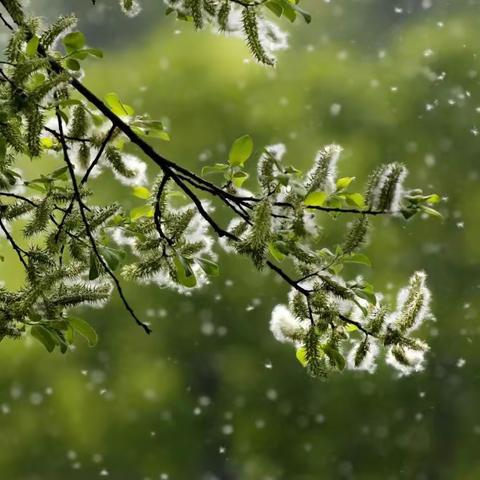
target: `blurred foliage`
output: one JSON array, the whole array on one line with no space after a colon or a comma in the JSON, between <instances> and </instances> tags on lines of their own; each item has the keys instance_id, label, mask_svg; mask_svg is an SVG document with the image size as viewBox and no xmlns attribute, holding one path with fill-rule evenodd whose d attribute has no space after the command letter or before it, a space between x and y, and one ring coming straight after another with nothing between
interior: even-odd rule
<instances>
[{"instance_id":1,"label":"blurred foliage","mask_svg":"<svg viewBox=\"0 0 480 480\"><path fill-rule=\"evenodd\" d=\"M113 11L115 1L99 0L110 26L97 23L88 1L82 8L93 46L105 46L108 56L100 65L89 64L88 85L100 94L115 90L138 109L169 121L173 142L161 149L174 160L199 171L205 164L225 160L227 144L243 133L253 134L257 146L286 140L290 157L301 167L306 167L321 144L337 142L346 148L343 160L350 173L361 176L379 162L400 160L407 163L413 179L449 197L443 208L445 223L414 220L407 230L401 221L376 219L377 232L369 253L376 267L374 277L365 269L364 275L379 288L398 288L412 270L424 267L429 275L438 322L424 332L432 347L426 372L397 380L387 368L371 375L348 373L325 384L306 377L290 350L272 339L267 324L272 306L284 299L285 286L254 272L247 259L225 257L223 275L200 293L185 298L156 288L132 286L128 292L133 303L151 319L155 334L149 338L127 321L120 303L106 309L81 312L100 330L100 344L91 351L86 344L64 357L48 355L39 344L3 342L0 349L3 371L0 375L0 462L2 477L17 480L109 478L120 479L321 479L477 479L480 473L477 451L480 433L478 366L479 234L477 205L480 200L478 154L480 120L477 1L449 2L384 1L304 2L315 17L311 26L292 29L290 50L280 56L279 66L273 72L253 63L241 41L193 32L191 26L163 19L157 1L146 2L143 14L126 24ZM101 177L96 184L106 200L122 194L121 188ZM338 234L334 220L325 219L325 244L333 243ZM7 271L2 263L1 274L11 286L18 280L16 271ZM59 9L78 10L76 2L56 2ZM11 253L2 247L1 253L11 259ZM48 14L56 13L50 0Z\"/></svg>"}]
</instances>

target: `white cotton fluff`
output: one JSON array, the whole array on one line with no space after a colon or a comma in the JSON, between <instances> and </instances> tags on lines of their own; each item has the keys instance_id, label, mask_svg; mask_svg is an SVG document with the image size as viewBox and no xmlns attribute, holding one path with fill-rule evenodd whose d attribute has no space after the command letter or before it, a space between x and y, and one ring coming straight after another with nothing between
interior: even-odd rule
<instances>
[{"instance_id":1,"label":"white cotton fluff","mask_svg":"<svg viewBox=\"0 0 480 480\"><path fill-rule=\"evenodd\" d=\"M371 340L368 351L365 357L358 366L355 366L355 357L357 349L353 348L349 353L347 358L347 362L349 369L361 371L366 371L370 373L374 373L377 367L376 361L380 350L378 342Z\"/></svg>"},{"instance_id":2,"label":"white cotton fluff","mask_svg":"<svg viewBox=\"0 0 480 480\"><path fill-rule=\"evenodd\" d=\"M287 150L285 144L281 143L273 144L265 147L265 150L260 157L257 166L257 174L259 178L262 176L262 171L264 163L270 160L269 155L279 162L282 160Z\"/></svg>"},{"instance_id":3,"label":"white cotton fluff","mask_svg":"<svg viewBox=\"0 0 480 480\"><path fill-rule=\"evenodd\" d=\"M134 156L129 154L123 154L122 159L127 169L131 170L134 174L134 176L129 178L123 176L118 173L114 170L113 171L115 178L121 183L126 186L144 186L148 184L147 171L147 167L146 163Z\"/></svg>"},{"instance_id":4,"label":"white cotton fluff","mask_svg":"<svg viewBox=\"0 0 480 480\"><path fill-rule=\"evenodd\" d=\"M125 230L123 230L119 228L114 228L116 229L112 229L111 235L113 240L117 245L122 246L129 246L133 249L135 245L135 238L131 236L126 235L124 231Z\"/></svg>"},{"instance_id":5,"label":"white cotton fluff","mask_svg":"<svg viewBox=\"0 0 480 480\"><path fill-rule=\"evenodd\" d=\"M401 363L396 359L392 352L392 348L390 348L386 355L386 363L394 368L398 371L399 376L407 376L413 373L422 371L425 367L425 351L419 351L405 348L404 351L407 359L411 366L408 366Z\"/></svg>"},{"instance_id":6,"label":"white cotton fluff","mask_svg":"<svg viewBox=\"0 0 480 480\"><path fill-rule=\"evenodd\" d=\"M222 237L218 239L218 242L220 246L226 253L231 254L235 253L235 249L234 247L227 237ZM242 223L242 219L237 217L230 221L226 230L230 232Z\"/></svg>"},{"instance_id":7,"label":"white cotton fluff","mask_svg":"<svg viewBox=\"0 0 480 480\"><path fill-rule=\"evenodd\" d=\"M288 34L280 29L276 24L262 18L258 18L258 29L260 41L268 55L278 51L287 49L289 45L288 42Z\"/></svg>"},{"instance_id":8,"label":"white cotton fluff","mask_svg":"<svg viewBox=\"0 0 480 480\"><path fill-rule=\"evenodd\" d=\"M408 173L407 169L402 166L402 170L397 182L394 187L394 193L393 193L391 205L389 206L389 210L393 212L398 212L401 207L401 202L404 195L404 190L403 183ZM373 205L375 206L379 205L381 194L392 172L396 168L396 164L388 164L382 174L375 188L372 193Z\"/></svg>"},{"instance_id":9,"label":"white cotton fluff","mask_svg":"<svg viewBox=\"0 0 480 480\"><path fill-rule=\"evenodd\" d=\"M431 293L426 284L426 273L422 271L418 271L413 274L409 282L409 286L401 289L397 297L397 310L389 318L389 323L395 323L401 320L403 315L413 310L415 313L414 323L408 328L406 332L409 333L419 328L427 318L431 318L430 302L431 304ZM407 304L412 293L415 294L414 301Z\"/></svg>"},{"instance_id":10,"label":"white cotton fluff","mask_svg":"<svg viewBox=\"0 0 480 480\"><path fill-rule=\"evenodd\" d=\"M335 144L331 144L318 151L313 166L307 174L306 177L306 186L309 190L314 186L313 190L324 190L330 193L335 192L335 187L336 167L341 154L343 150L341 146ZM316 185L318 181L319 172L322 172L322 185Z\"/></svg>"},{"instance_id":11,"label":"white cotton fluff","mask_svg":"<svg viewBox=\"0 0 480 480\"><path fill-rule=\"evenodd\" d=\"M265 51L268 56L274 58L273 53L278 51L287 49L289 45L288 42L288 33L283 31L274 23L265 19L258 15L257 17L258 33L260 41ZM236 5L232 5L230 11L225 31L222 33L232 36L242 38L247 41L244 32L242 14L243 8ZM214 23L214 34L219 32L218 24ZM171 3L167 0L167 4Z\"/></svg>"},{"instance_id":12,"label":"white cotton fluff","mask_svg":"<svg viewBox=\"0 0 480 480\"><path fill-rule=\"evenodd\" d=\"M76 143L70 147L70 153L69 157L74 167L75 173L78 176L82 177L86 172L91 163L93 162L97 154L97 149L90 149L89 156L87 160L85 166L80 160L80 145ZM96 166L91 171L88 178L96 178L103 173L104 169L99 161Z\"/></svg>"},{"instance_id":13,"label":"white cotton fluff","mask_svg":"<svg viewBox=\"0 0 480 480\"><path fill-rule=\"evenodd\" d=\"M267 150L271 156L275 158L277 161L281 161L286 153L287 151L285 144L281 143L279 143L275 144L269 145L265 147L265 150Z\"/></svg>"},{"instance_id":14,"label":"white cotton fluff","mask_svg":"<svg viewBox=\"0 0 480 480\"><path fill-rule=\"evenodd\" d=\"M127 9L125 5L125 0L120 0L120 5L123 12L123 13L129 17L134 17L138 15L141 12L142 8L140 4L137 0L133 0L132 2L132 6L131 7Z\"/></svg>"},{"instance_id":15,"label":"white cotton fluff","mask_svg":"<svg viewBox=\"0 0 480 480\"><path fill-rule=\"evenodd\" d=\"M276 306L275 306L272 312L270 323L270 329L275 339L282 343L296 343L307 331L308 323L304 321L299 321L290 311L287 306L281 304Z\"/></svg>"}]
</instances>

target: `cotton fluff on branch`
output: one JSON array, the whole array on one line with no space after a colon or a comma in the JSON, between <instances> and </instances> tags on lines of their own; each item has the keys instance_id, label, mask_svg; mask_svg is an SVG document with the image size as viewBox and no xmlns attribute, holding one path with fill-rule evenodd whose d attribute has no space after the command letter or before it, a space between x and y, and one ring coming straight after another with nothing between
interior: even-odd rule
<instances>
[{"instance_id":1,"label":"cotton fluff on branch","mask_svg":"<svg viewBox=\"0 0 480 480\"><path fill-rule=\"evenodd\" d=\"M392 164L383 165L372 174L367 194L367 201L370 207L375 210L396 212L400 210L400 204L404 194L403 183L408 173L407 169L404 165L397 163L390 163Z\"/></svg>"},{"instance_id":2,"label":"cotton fluff on branch","mask_svg":"<svg viewBox=\"0 0 480 480\"><path fill-rule=\"evenodd\" d=\"M396 326L402 333L410 333L419 328L425 320L431 315L430 310L431 294L426 285L426 276L425 272L417 272L410 278L408 287L401 289L398 295L397 302L397 310L392 316L390 322Z\"/></svg>"},{"instance_id":3,"label":"cotton fluff on branch","mask_svg":"<svg viewBox=\"0 0 480 480\"><path fill-rule=\"evenodd\" d=\"M277 341L284 343L292 343L298 345L302 340L308 330L308 321L302 321L295 317L290 311L286 305L279 305L275 306L272 312L270 323L270 330Z\"/></svg>"},{"instance_id":4,"label":"cotton fluff on branch","mask_svg":"<svg viewBox=\"0 0 480 480\"><path fill-rule=\"evenodd\" d=\"M336 166L342 151L341 147L337 145L328 145L318 152L312 169L308 172L305 187L308 192L321 191L331 192L335 190L335 186Z\"/></svg>"},{"instance_id":5,"label":"cotton fluff on branch","mask_svg":"<svg viewBox=\"0 0 480 480\"><path fill-rule=\"evenodd\" d=\"M126 15L130 17L134 17L140 13L142 9L141 4L136 0L120 0L120 5L122 10Z\"/></svg>"},{"instance_id":6,"label":"cotton fluff on branch","mask_svg":"<svg viewBox=\"0 0 480 480\"><path fill-rule=\"evenodd\" d=\"M277 62L273 53L288 48L288 34L280 29L277 24L263 18L260 7L253 5L246 6L235 4L228 0L218 2L214 0L203 1L199 0L164 0L165 4L181 18L191 17L197 30L203 28L206 23L210 23L216 31L242 38L248 46L253 56L259 63L272 66Z\"/></svg>"},{"instance_id":7,"label":"cotton fluff on branch","mask_svg":"<svg viewBox=\"0 0 480 480\"><path fill-rule=\"evenodd\" d=\"M123 175L115 170L113 172L116 179L121 183L126 186L142 186L148 184L147 171L147 166L144 162L133 155L127 154L122 154L123 163L125 167L132 174L128 176Z\"/></svg>"}]
</instances>

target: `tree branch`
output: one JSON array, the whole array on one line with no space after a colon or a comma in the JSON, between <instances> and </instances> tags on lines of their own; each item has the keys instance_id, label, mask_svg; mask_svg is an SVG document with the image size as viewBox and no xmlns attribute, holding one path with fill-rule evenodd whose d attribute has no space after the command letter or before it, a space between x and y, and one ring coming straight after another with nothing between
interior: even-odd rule
<instances>
[{"instance_id":1,"label":"tree branch","mask_svg":"<svg viewBox=\"0 0 480 480\"><path fill-rule=\"evenodd\" d=\"M101 266L110 277L114 283L121 299L125 307L137 324L142 327L147 334L150 334L152 331L149 326L139 319L129 304L124 294L119 281L116 276L111 270L99 252L96 242L90 227L83 202L75 175L74 168L69 156L68 149L63 133L63 122L57 106L56 114L60 135L60 140L62 147L65 161L67 165L70 177L74 190L76 199L85 229L87 235L90 241L94 253Z\"/></svg>"}]
</instances>

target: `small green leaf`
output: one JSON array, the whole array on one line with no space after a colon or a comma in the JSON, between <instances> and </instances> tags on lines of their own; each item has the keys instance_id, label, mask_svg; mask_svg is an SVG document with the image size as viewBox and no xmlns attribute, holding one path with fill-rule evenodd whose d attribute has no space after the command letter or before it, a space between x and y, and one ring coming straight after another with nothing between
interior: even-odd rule
<instances>
[{"instance_id":1,"label":"small green leaf","mask_svg":"<svg viewBox=\"0 0 480 480\"><path fill-rule=\"evenodd\" d=\"M345 198L348 204L355 207L363 208L365 205L365 199L363 195L359 193L354 193L350 194L345 194Z\"/></svg>"},{"instance_id":2,"label":"small green leaf","mask_svg":"<svg viewBox=\"0 0 480 480\"><path fill-rule=\"evenodd\" d=\"M230 168L229 165L220 163L216 163L215 165L211 165L203 167L202 170L202 176L213 174L223 173Z\"/></svg>"},{"instance_id":3,"label":"small green leaf","mask_svg":"<svg viewBox=\"0 0 480 480\"><path fill-rule=\"evenodd\" d=\"M98 342L98 335L94 328L87 322L81 318L70 317L67 319L74 331L84 337L87 341L90 347L94 347Z\"/></svg>"},{"instance_id":4,"label":"small green leaf","mask_svg":"<svg viewBox=\"0 0 480 480\"><path fill-rule=\"evenodd\" d=\"M421 205L420 207L423 212L431 216L433 216L439 218L443 220L443 216L441 213L434 209L426 206L425 205Z\"/></svg>"},{"instance_id":5,"label":"small green leaf","mask_svg":"<svg viewBox=\"0 0 480 480\"><path fill-rule=\"evenodd\" d=\"M66 60L66 67L70 70L75 71L79 71L81 68L81 66L78 60L70 58Z\"/></svg>"},{"instance_id":6,"label":"small green leaf","mask_svg":"<svg viewBox=\"0 0 480 480\"><path fill-rule=\"evenodd\" d=\"M235 166L243 166L245 162L249 159L253 152L253 141L250 135L244 135L244 136L237 138L233 143L229 153L229 161L230 165Z\"/></svg>"},{"instance_id":7,"label":"small green leaf","mask_svg":"<svg viewBox=\"0 0 480 480\"><path fill-rule=\"evenodd\" d=\"M339 370L344 370L346 363L345 359L341 353L335 348L331 345L326 345L322 346L323 351L325 352L331 361L336 367Z\"/></svg>"},{"instance_id":8,"label":"small green leaf","mask_svg":"<svg viewBox=\"0 0 480 480\"><path fill-rule=\"evenodd\" d=\"M339 178L336 182L336 186L337 190L343 190L347 188L355 179L355 177L342 177L344 178Z\"/></svg>"},{"instance_id":9,"label":"small green leaf","mask_svg":"<svg viewBox=\"0 0 480 480\"><path fill-rule=\"evenodd\" d=\"M99 263L97 258L94 252L90 253L89 274L89 280L94 280L99 277L100 273Z\"/></svg>"},{"instance_id":10,"label":"small green leaf","mask_svg":"<svg viewBox=\"0 0 480 480\"><path fill-rule=\"evenodd\" d=\"M61 167L55 170L50 174L52 178L59 178L64 177L68 170L68 168L66 165L65 167Z\"/></svg>"},{"instance_id":11,"label":"small green leaf","mask_svg":"<svg viewBox=\"0 0 480 480\"><path fill-rule=\"evenodd\" d=\"M219 276L220 272L218 264L208 259L202 258L196 258L195 261L205 273L206 275L210 276L215 277Z\"/></svg>"},{"instance_id":12,"label":"small green leaf","mask_svg":"<svg viewBox=\"0 0 480 480\"><path fill-rule=\"evenodd\" d=\"M244 182L249 178L249 174L245 172L241 171L242 172L235 172L232 177L232 181L234 185L238 188L241 188Z\"/></svg>"},{"instance_id":13,"label":"small green leaf","mask_svg":"<svg viewBox=\"0 0 480 480\"><path fill-rule=\"evenodd\" d=\"M134 109L130 106L123 103L122 102L116 93L112 92L106 95L104 99L107 106L111 109L114 114L121 116L131 116L135 114Z\"/></svg>"},{"instance_id":14,"label":"small green leaf","mask_svg":"<svg viewBox=\"0 0 480 480\"><path fill-rule=\"evenodd\" d=\"M41 325L34 325L30 331L31 335L45 347L50 354L53 351L57 343L52 335L49 330Z\"/></svg>"},{"instance_id":15,"label":"small green leaf","mask_svg":"<svg viewBox=\"0 0 480 480\"><path fill-rule=\"evenodd\" d=\"M73 51L82 49L85 45L85 37L82 32L76 31L78 32L72 32L66 35L63 40L63 43L67 50L68 51Z\"/></svg>"},{"instance_id":16,"label":"small green leaf","mask_svg":"<svg viewBox=\"0 0 480 480\"><path fill-rule=\"evenodd\" d=\"M37 53L38 48L39 44L39 38L37 35L33 35L31 39L28 42L26 48L26 52L27 56L32 57L34 57Z\"/></svg>"},{"instance_id":17,"label":"small green leaf","mask_svg":"<svg viewBox=\"0 0 480 480\"><path fill-rule=\"evenodd\" d=\"M305 206L323 206L325 202L328 197L328 193L324 192L313 192L309 194L308 194L303 203L304 203Z\"/></svg>"},{"instance_id":18,"label":"small green leaf","mask_svg":"<svg viewBox=\"0 0 480 480\"><path fill-rule=\"evenodd\" d=\"M355 263L362 264L366 265L370 267L372 266L370 259L364 254L358 253L356 253L344 258L344 262L347 263Z\"/></svg>"},{"instance_id":19,"label":"small green leaf","mask_svg":"<svg viewBox=\"0 0 480 480\"><path fill-rule=\"evenodd\" d=\"M174 258L174 262L176 269L177 279L180 284L188 288L192 288L196 286L197 282L195 275L191 267L189 261L185 257L181 256L177 256Z\"/></svg>"},{"instance_id":20,"label":"small green leaf","mask_svg":"<svg viewBox=\"0 0 480 480\"><path fill-rule=\"evenodd\" d=\"M311 14L306 11L300 7L299 7L297 3L295 3L294 2L293 7L304 19L307 24L311 23L312 19Z\"/></svg>"},{"instance_id":21,"label":"small green leaf","mask_svg":"<svg viewBox=\"0 0 480 480\"><path fill-rule=\"evenodd\" d=\"M270 253L274 259L280 262L284 260L286 256L286 255L279 250L275 242L271 242L268 244L268 248Z\"/></svg>"},{"instance_id":22,"label":"small green leaf","mask_svg":"<svg viewBox=\"0 0 480 480\"><path fill-rule=\"evenodd\" d=\"M437 194L432 194L427 197L426 202L430 204L435 204L440 202L441 201L441 197Z\"/></svg>"},{"instance_id":23,"label":"small green leaf","mask_svg":"<svg viewBox=\"0 0 480 480\"><path fill-rule=\"evenodd\" d=\"M102 50L95 48L87 48L89 49L84 49L83 51L94 57L99 58L103 58L104 54Z\"/></svg>"},{"instance_id":24,"label":"small green leaf","mask_svg":"<svg viewBox=\"0 0 480 480\"><path fill-rule=\"evenodd\" d=\"M374 292L369 289L353 289L354 293L359 297L365 300L366 300L373 305L376 305L377 302L376 297Z\"/></svg>"},{"instance_id":25,"label":"small green leaf","mask_svg":"<svg viewBox=\"0 0 480 480\"><path fill-rule=\"evenodd\" d=\"M265 5L268 9L272 11L277 17L281 17L283 12L283 9L281 5L274 1L268 1Z\"/></svg>"},{"instance_id":26,"label":"small green leaf","mask_svg":"<svg viewBox=\"0 0 480 480\"><path fill-rule=\"evenodd\" d=\"M110 269L113 271L117 269L120 263L125 257L125 252L114 248L104 246L100 249L100 253Z\"/></svg>"},{"instance_id":27,"label":"small green leaf","mask_svg":"<svg viewBox=\"0 0 480 480\"><path fill-rule=\"evenodd\" d=\"M151 193L146 187L140 186L136 186L134 187L133 188L133 195L141 199L147 200L151 197Z\"/></svg>"},{"instance_id":28,"label":"small green leaf","mask_svg":"<svg viewBox=\"0 0 480 480\"><path fill-rule=\"evenodd\" d=\"M308 364L306 351L307 350L303 347L296 349L296 357L297 359L303 367L307 367Z\"/></svg>"},{"instance_id":29,"label":"small green leaf","mask_svg":"<svg viewBox=\"0 0 480 480\"><path fill-rule=\"evenodd\" d=\"M152 206L148 205L142 205L142 206L134 208L130 211L130 217L131 221L134 221L140 218L145 217L149 217L149 218L153 217L154 213L154 209Z\"/></svg>"}]
</instances>

